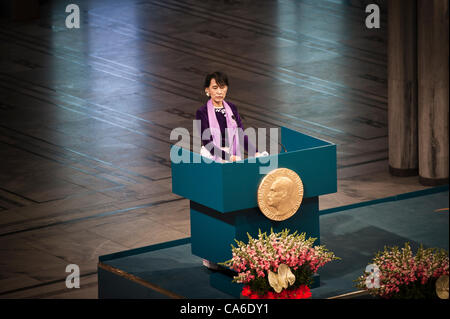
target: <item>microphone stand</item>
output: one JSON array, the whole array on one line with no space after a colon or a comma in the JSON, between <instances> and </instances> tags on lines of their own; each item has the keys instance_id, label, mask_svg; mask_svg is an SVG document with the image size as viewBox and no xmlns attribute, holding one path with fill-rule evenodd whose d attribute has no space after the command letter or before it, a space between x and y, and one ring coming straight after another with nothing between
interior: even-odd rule
<instances>
[{"instance_id":1,"label":"microphone stand","mask_svg":"<svg viewBox=\"0 0 450 319\"><path fill-rule=\"evenodd\" d=\"M277 141L277 144L283 146L281 147L285 150L283 151L287 153L286 147L280 142ZM234 114L232 114L231 118L232 116L232 118L236 123L237 125L237 121L236 118ZM269 136L269 140L273 141L270 136L269 134L268 138ZM241 120L243 119L241 115ZM246 122L245 124L247 124Z\"/></svg>"}]
</instances>

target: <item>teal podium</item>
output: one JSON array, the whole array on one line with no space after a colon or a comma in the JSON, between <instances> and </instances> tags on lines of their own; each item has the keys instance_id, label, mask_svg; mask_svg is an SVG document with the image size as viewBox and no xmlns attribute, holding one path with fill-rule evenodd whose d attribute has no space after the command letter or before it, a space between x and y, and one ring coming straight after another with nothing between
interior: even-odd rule
<instances>
[{"instance_id":1,"label":"teal podium","mask_svg":"<svg viewBox=\"0 0 450 319\"><path fill-rule=\"evenodd\" d=\"M245 159L239 162L222 163L210 162L206 163L200 155L175 145L171 149L171 154L175 154L186 159L177 163L172 162L172 192L190 200L191 246L192 254L216 263L228 260L232 257L231 244L235 244L235 239L247 242L247 232L254 237L258 236L258 231L269 232L271 228L276 232L286 229L306 233L307 237L317 238L315 244L320 244L319 205L319 195L337 192L336 145L281 126L281 142L287 151L262 158ZM302 203L296 213L291 217L282 221L274 221L266 217L260 210L257 203L257 189L264 175L260 172L265 170L267 174L270 165L275 164L274 168L287 168L296 172L302 180L304 190Z\"/></svg>"},{"instance_id":2,"label":"teal podium","mask_svg":"<svg viewBox=\"0 0 450 319\"><path fill-rule=\"evenodd\" d=\"M232 283L232 277L237 274L227 269L214 270L208 269L202 265L202 258L216 263L228 260L232 257L231 246L235 239L247 242L247 232L256 238L259 228L264 232L269 232L271 228L276 232L286 229L293 231L306 232L307 236L317 238L316 244L320 244L319 206L319 195L337 192L336 166L336 145L281 126L281 141L287 152L276 154L263 158L251 158L239 162L227 163L205 162L201 156L177 145L171 146L172 192L190 200L190 215L191 237L99 256L98 269L98 299L127 298L163 298L216 299L240 298L242 284ZM277 168L287 168L296 172L303 182L303 200L297 212L285 221L275 221L267 218L260 210L257 203L257 192L259 184L266 174ZM312 288L320 286L320 277L315 274Z\"/></svg>"}]
</instances>

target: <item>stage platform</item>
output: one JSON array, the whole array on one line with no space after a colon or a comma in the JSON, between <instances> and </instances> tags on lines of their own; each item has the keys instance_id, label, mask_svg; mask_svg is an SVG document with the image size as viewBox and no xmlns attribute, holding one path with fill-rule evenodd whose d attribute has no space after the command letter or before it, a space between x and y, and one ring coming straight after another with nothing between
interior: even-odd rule
<instances>
[{"instance_id":1,"label":"stage platform","mask_svg":"<svg viewBox=\"0 0 450 319\"><path fill-rule=\"evenodd\" d=\"M367 298L367 294L359 294L353 282L364 270L376 251L382 250L385 245L403 246L404 242L409 242L415 251L421 243L426 247L436 247L448 249L449 239L448 209L449 205L448 185L445 186L340 208L336 208L320 212L321 243L342 259L328 264L320 270L320 286L312 290L312 298ZM185 298L194 299L239 298L240 285L230 283L232 278L223 273L209 270L202 266L202 259L191 254L190 238L173 241L107 255L99 256L98 275L99 298Z\"/></svg>"}]
</instances>

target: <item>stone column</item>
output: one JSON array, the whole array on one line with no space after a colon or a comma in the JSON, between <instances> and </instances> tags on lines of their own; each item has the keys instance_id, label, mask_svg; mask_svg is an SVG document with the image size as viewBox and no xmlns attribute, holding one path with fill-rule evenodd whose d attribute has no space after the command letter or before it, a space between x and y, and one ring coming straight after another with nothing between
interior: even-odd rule
<instances>
[{"instance_id":1,"label":"stone column","mask_svg":"<svg viewBox=\"0 0 450 319\"><path fill-rule=\"evenodd\" d=\"M416 0L389 0L388 5L388 125L389 147L389 169L392 175L399 176L410 176L418 174L417 98L417 11Z\"/></svg>"},{"instance_id":2,"label":"stone column","mask_svg":"<svg viewBox=\"0 0 450 319\"><path fill-rule=\"evenodd\" d=\"M418 0L418 120L419 142L419 180L424 185L438 185L448 183L449 171L449 118L449 59L449 33L448 0Z\"/></svg>"}]
</instances>

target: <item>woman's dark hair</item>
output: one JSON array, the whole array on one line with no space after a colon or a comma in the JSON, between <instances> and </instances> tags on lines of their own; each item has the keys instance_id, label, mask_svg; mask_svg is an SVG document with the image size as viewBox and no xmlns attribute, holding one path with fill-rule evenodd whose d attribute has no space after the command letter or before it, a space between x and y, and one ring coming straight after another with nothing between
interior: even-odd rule
<instances>
[{"instance_id":1,"label":"woman's dark hair","mask_svg":"<svg viewBox=\"0 0 450 319\"><path fill-rule=\"evenodd\" d=\"M205 79L204 85L204 89L205 88L209 87L212 79L215 79L216 82L220 87L225 86L229 86L228 82L228 78L226 74L222 72L217 72L219 71L212 73L207 75Z\"/></svg>"}]
</instances>

